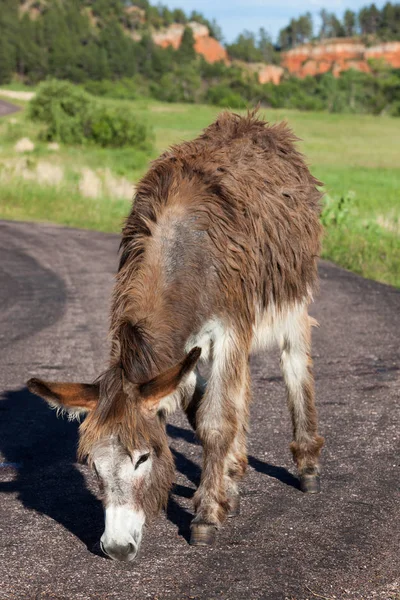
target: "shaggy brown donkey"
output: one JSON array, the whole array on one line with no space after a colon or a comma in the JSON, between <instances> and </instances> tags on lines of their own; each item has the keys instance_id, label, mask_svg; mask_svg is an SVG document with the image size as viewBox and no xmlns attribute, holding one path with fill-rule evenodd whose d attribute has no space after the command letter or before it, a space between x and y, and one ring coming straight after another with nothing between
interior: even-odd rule
<instances>
[{"instance_id":1,"label":"shaggy brown donkey","mask_svg":"<svg viewBox=\"0 0 400 600\"><path fill-rule=\"evenodd\" d=\"M28 388L52 404L73 414L87 411L88 415L80 428L79 457L86 457L97 473L105 507L105 530L100 542L105 553L114 559L131 560L137 555L144 523L165 505L175 472L165 430L166 415L180 406L186 411L205 450L201 482L194 499L196 515L192 523L192 544L209 544L226 517L238 511L238 483L247 468L246 438L251 390L248 358L252 350L278 342L293 424L292 454L297 465L303 492L318 492L318 457L324 441L318 434L310 353L310 319L307 311L316 283L321 230L319 222L320 183L311 175L303 159L292 143L297 139L285 124L270 126L253 114L243 117L225 112L195 140L172 148L155 161L138 186L133 206L123 231L120 264L113 296L110 331L111 353L109 369L93 384L52 383L31 379ZM198 358L212 361L209 380L204 386L195 369Z\"/></svg>"}]
</instances>

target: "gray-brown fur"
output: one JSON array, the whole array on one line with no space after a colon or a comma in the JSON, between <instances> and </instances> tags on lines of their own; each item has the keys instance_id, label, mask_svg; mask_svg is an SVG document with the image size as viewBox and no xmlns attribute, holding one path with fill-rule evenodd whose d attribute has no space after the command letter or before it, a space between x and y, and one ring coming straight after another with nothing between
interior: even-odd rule
<instances>
[{"instance_id":1,"label":"gray-brown fur","mask_svg":"<svg viewBox=\"0 0 400 600\"><path fill-rule=\"evenodd\" d=\"M172 148L155 161L138 186L131 212L123 230L120 265L113 296L110 331L111 355L109 370L99 379L100 393L98 403L81 427L80 455L90 457L92 448L106 436L117 436L127 453L147 445L167 467L164 475L159 469L153 473L151 493L157 496L145 510L147 515L155 511L166 501L166 491L172 483L171 461L162 416L153 411L141 390L161 389L167 378L162 374L178 365L187 351L188 340L194 339L205 324L215 321L227 334L220 346L226 353L200 395L199 386L193 400L182 390L182 403L204 447L204 463L201 484L195 496L196 522L219 526L229 510L230 499L237 491L237 483L247 467L246 438L251 391L248 361L254 335L254 327L260 315L270 310L278 313L305 304L296 325L304 342L299 345L299 356L306 360L310 350L307 304L317 284L317 259L320 248L321 227L319 221L320 183L310 173L301 154L294 148L295 136L285 124L269 126L254 113L244 117L224 112L199 138ZM310 369L297 388L290 379L289 367L289 406L292 412L294 431L293 454L301 472L316 467L322 440L317 434L312 373ZM291 359L288 339L281 346L284 373ZM293 406L297 401L307 415L299 426ZM147 382L159 376L159 384L147 387ZM176 387L183 376L178 367Z\"/></svg>"}]
</instances>

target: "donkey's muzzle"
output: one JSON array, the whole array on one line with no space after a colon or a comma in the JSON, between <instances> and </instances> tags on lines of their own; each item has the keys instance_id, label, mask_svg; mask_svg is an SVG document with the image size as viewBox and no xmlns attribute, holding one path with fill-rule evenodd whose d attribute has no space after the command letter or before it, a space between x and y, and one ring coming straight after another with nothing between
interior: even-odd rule
<instances>
[{"instance_id":1,"label":"donkey's muzzle","mask_svg":"<svg viewBox=\"0 0 400 600\"><path fill-rule=\"evenodd\" d=\"M133 561L136 557L138 552L138 547L132 543L126 545L122 545L112 544L106 545L100 540L100 545L102 550L105 555L114 560L125 562L129 562Z\"/></svg>"}]
</instances>

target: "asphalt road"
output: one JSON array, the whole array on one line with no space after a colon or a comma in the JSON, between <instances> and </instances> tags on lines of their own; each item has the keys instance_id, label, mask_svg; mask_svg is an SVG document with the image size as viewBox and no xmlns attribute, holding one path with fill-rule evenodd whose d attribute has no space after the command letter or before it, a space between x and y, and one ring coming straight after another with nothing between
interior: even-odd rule
<instances>
[{"instance_id":1,"label":"asphalt road","mask_svg":"<svg viewBox=\"0 0 400 600\"><path fill-rule=\"evenodd\" d=\"M20 107L14 105L7 102L3 100L0 100L0 116L4 116L12 113L20 111Z\"/></svg>"},{"instance_id":2,"label":"asphalt road","mask_svg":"<svg viewBox=\"0 0 400 600\"><path fill-rule=\"evenodd\" d=\"M168 429L177 467L177 483L166 512L148 528L139 560L130 566L109 561L96 553L96 543L102 532L102 509L94 494L95 482L87 467L75 463L77 425L60 419L23 386L31 376L62 380L90 381L104 368L107 355L107 318L111 286L117 262L118 236L26 223L0 222L0 461L0 600L124 600L159 599L301 600L310 599L381 600L400 599L399 412L399 373L400 291L363 279L327 263L320 263L321 291L312 311L322 326L314 332L314 353L321 435L327 437L322 459L322 494L308 497L299 492L289 451L290 427L277 353L259 355L252 360L253 385L252 428L249 441L250 466L242 487L242 514L223 528L213 549L192 548L188 544L192 494L198 481L201 452L182 414L173 417Z\"/></svg>"}]
</instances>

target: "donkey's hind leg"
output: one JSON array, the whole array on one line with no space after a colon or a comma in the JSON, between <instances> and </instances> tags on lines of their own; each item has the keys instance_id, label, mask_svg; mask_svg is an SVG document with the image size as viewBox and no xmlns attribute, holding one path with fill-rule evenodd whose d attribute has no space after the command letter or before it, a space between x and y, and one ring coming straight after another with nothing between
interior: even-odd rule
<instances>
[{"instance_id":1,"label":"donkey's hind leg","mask_svg":"<svg viewBox=\"0 0 400 600\"><path fill-rule=\"evenodd\" d=\"M291 450L298 469L302 492L315 493L320 491L319 482L319 470L318 459L324 440L317 433L317 416L314 399L314 379L312 371L311 346L311 320L306 309L296 309L291 310L286 321L281 342L281 364L288 394L288 403L293 425L293 441L291 445Z\"/></svg>"}]
</instances>

